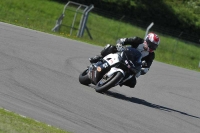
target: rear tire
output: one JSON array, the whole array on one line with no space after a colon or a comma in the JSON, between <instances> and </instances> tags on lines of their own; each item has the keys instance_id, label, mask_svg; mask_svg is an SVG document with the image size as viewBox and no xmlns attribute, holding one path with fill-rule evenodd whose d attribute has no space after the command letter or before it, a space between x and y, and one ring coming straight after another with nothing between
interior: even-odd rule
<instances>
[{"instance_id":1,"label":"rear tire","mask_svg":"<svg viewBox=\"0 0 200 133\"><path fill-rule=\"evenodd\" d=\"M105 80L106 79L102 79L96 84L95 88L96 92L97 92L101 93L106 91L115 86L116 84L117 83L122 79L123 75L121 72L117 72L114 74L109 78Z\"/></svg>"},{"instance_id":2,"label":"rear tire","mask_svg":"<svg viewBox=\"0 0 200 133\"><path fill-rule=\"evenodd\" d=\"M86 69L86 70L82 72L79 76L79 82L84 85L87 85L91 83L91 82L88 76L88 69Z\"/></svg>"}]
</instances>

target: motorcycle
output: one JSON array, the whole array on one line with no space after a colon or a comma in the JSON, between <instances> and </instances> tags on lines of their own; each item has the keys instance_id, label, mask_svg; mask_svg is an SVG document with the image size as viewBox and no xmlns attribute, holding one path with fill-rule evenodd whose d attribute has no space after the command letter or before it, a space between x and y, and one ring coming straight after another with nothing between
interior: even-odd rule
<instances>
[{"instance_id":1,"label":"motorcycle","mask_svg":"<svg viewBox=\"0 0 200 133\"><path fill-rule=\"evenodd\" d=\"M136 76L132 73L130 73L128 56L124 50L127 47L123 46L123 48L119 48L122 50L117 51L119 52L109 54L107 55L102 59L96 63L93 63L85 70L79 75L79 82L84 85L94 84L96 92L97 92L101 93L106 91L113 87L118 86L116 85L121 85L128 80L134 76Z\"/></svg>"},{"instance_id":2,"label":"motorcycle","mask_svg":"<svg viewBox=\"0 0 200 133\"><path fill-rule=\"evenodd\" d=\"M112 46L112 48L108 48L109 46L108 44L101 53L101 56L102 54L104 58L96 63L93 63L85 70L79 75L79 82L84 85L94 84L96 92L100 92L101 93L106 91L113 87L117 86L118 85L123 85L124 81L125 82L134 76L137 76L130 72L129 66L130 67L129 62L130 64L128 57L124 51L127 48L124 46L116 45L117 51L119 52L113 52ZM147 34L150 29L154 24L153 22L147 27L146 32L144 37L146 37ZM112 54L107 54L110 53Z\"/></svg>"}]
</instances>

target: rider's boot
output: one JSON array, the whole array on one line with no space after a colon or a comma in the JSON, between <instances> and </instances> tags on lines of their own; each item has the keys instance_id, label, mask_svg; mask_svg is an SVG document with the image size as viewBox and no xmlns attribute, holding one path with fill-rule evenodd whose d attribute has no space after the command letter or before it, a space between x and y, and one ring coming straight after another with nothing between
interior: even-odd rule
<instances>
[{"instance_id":1,"label":"rider's boot","mask_svg":"<svg viewBox=\"0 0 200 133\"><path fill-rule=\"evenodd\" d=\"M102 60L102 56L100 55L96 55L96 56L89 58L90 63L95 63L99 61L101 58Z\"/></svg>"}]
</instances>

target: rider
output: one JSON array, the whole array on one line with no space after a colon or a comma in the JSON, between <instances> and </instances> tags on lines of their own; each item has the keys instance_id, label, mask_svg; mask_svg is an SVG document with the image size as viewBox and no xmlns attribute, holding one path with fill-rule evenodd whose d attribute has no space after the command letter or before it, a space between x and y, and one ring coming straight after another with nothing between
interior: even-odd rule
<instances>
[{"instance_id":1,"label":"rider","mask_svg":"<svg viewBox=\"0 0 200 133\"><path fill-rule=\"evenodd\" d=\"M140 38L140 37L122 38L118 40L116 46L109 45L109 44L101 51L101 55L98 55L92 58L89 58L89 59L91 63L94 63L98 61L108 54L117 52L117 51L116 47L120 48L121 46L126 45L130 45L132 46L128 47L129 51L135 52L134 48L135 49L141 53L142 68L141 69L137 69L140 67L134 66L136 67L131 67L132 70L131 71L137 76L135 77L133 76L132 78L126 81L126 82L122 84L130 87L133 88L134 88L136 84L136 77L139 77L141 73L141 75L143 75L147 73L155 57L155 53L154 52L157 48L159 44L160 40L157 34L153 33L149 33L145 38L145 39ZM139 59L141 57L137 56L135 56ZM136 64L140 64L138 61ZM135 54L138 55L140 54Z\"/></svg>"}]
</instances>

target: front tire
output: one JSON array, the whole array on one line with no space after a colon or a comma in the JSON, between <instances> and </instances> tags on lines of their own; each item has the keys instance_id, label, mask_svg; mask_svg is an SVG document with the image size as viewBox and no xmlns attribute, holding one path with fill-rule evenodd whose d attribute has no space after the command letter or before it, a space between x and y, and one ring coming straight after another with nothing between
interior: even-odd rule
<instances>
[{"instance_id":1,"label":"front tire","mask_svg":"<svg viewBox=\"0 0 200 133\"><path fill-rule=\"evenodd\" d=\"M106 91L115 86L116 84L117 83L122 79L123 75L121 72L116 72L116 73L111 76L111 77L107 79L103 79L103 78L96 84L95 88L96 92L97 92L101 93Z\"/></svg>"},{"instance_id":2,"label":"front tire","mask_svg":"<svg viewBox=\"0 0 200 133\"><path fill-rule=\"evenodd\" d=\"M86 70L82 72L79 76L79 82L84 85L87 85L91 83L91 82L88 76L88 69L86 69Z\"/></svg>"}]
</instances>

